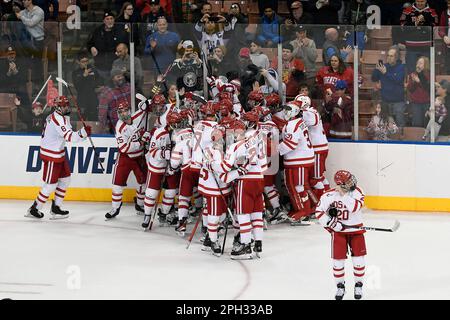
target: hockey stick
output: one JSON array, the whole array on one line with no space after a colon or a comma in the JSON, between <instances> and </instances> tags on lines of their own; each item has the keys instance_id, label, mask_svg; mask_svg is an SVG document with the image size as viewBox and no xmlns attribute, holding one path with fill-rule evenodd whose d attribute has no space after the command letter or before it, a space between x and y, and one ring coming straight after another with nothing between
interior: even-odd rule
<instances>
[{"instance_id":1,"label":"hockey stick","mask_svg":"<svg viewBox=\"0 0 450 320\"><path fill-rule=\"evenodd\" d=\"M32 104L34 104L38 99L42 93L50 79L51 79L51 75L50 74L48 78L42 87L33 101Z\"/></svg>"},{"instance_id":2,"label":"hockey stick","mask_svg":"<svg viewBox=\"0 0 450 320\"><path fill-rule=\"evenodd\" d=\"M200 221L203 215L203 209L202 211L197 218L197 220L191 233L188 239L188 243L186 247L186 249L189 249L191 243L197 229Z\"/></svg>"},{"instance_id":3,"label":"hockey stick","mask_svg":"<svg viewBox=\"0 0 450 320\"><path fill-rule=\"evenodd\" d=\"M82 117L80 108L75 97L74 96L72 91L70 87L67 82L62 79L63 78L56 77L56 80L64 85L68 90L72 100L75 105L76 106L78 115L82 123L84 128L86 128L86 124L83 117ZM103 174L104 172L105 174L105 170L103 166L103 160L99 155L93 143L91 136L88 136L88 138L92 147L94 151L94 154L97 158L101 168Z\"/></svg>"},{"instance_id":4,"label":"hockey stick","mask_svg":"<svg viewBox=\"0 0 450 320\"><path fill-rule=\"evenodd\" d=\"M387 229L385 228L367 227L362 226L360 227L355 227L342 224L342 225L344 228L353 229L363 230L372 231L393 232L394 232L398 230L400 226L400 222L397 220L395 220L394 224L391 228Z\"/></svg>"}]
</instances>

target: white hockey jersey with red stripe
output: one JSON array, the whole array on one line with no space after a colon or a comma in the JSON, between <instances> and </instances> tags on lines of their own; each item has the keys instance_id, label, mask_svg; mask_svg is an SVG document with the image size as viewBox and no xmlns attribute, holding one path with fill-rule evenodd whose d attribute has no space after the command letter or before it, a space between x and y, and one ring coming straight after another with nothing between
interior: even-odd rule
<instances>
[{"instance_id":1,"label":"white hockey jersey with red stripe","mask_svg":"<svg viewBox=\"0 0 450 320\"><path fill-rule=\"evenodd\" d=\"M132 123L129 125L119 119L116 125L115 135L118 144L119 152L126 155L131 158L135 158L143 155L144 151L144 147L140 140L141 136L140 130L142 130L145 124L141 119L145 116L145 112L141 110L137 110L131 117Z\"/></svg>"},{"instance_id":2,"label":"white hockey jersey with red stripe","mask_svg":"<svg viewBox=\"0 0 450 320\"><path fill-rule=\"evenodd\" d=\"M227 173L236 169L240 166L244 166L248 171L244 176L232 176L238 179L263 179L263 173L267 168L267 159L263 151L263 145L259 138L259 132L256 130L251 130L246 132L246 138L231 145L227 149L225 156L221 162L215 161L211 163L214 171L222 173ZM228 182L230 181L226 180L224 181Z\"/></svg>"},{"instance_id":3,"label":"white hockey jersey with red stripe","mask_svg":"<svg viewBox=\"0 0 450 320\"><path fill-rule=\"evenodd\" d=\"M169 112L173 111L175 104L171 103L169 103L165 105L166 107L166 111L160 116L155 120L154 127L159 128L164 127L167 125L167 121L166 119Z\"/></svg>"},{"instance_id":4,"label":"white hockey jersey with red stripe","mask_svg":"<svg viewBox=\"0 0 450 320\"><path fill-rule=\"evenodd\" d=\"M306 108L302 108L303 114L302 118L308 127L309 137L313 146L314 152L317 153L323 152L328 150L328 142L323 126L321 118L318 112L315 108L310 107Z\"/></svg>"},{"instance_id":5,"label":"white hockey jersey with red stripe","mask_svg":"<svg viewBox=\"0 0 450 320\"><path fill-rule=\"evenodd\" d=\"M184 170L190 167L190 164L192 156L192 151L191 142L193 134L191 128L185 128L187 129L182 129L174 133L175 139L175 145L172 151L170 162L171 168L176 169L181 166L181 170Z\"/></svg>"},{"instance_id":6,"label":"white hockey jersey with red stripe","mask_svg":"<svg viewBox=\"0 0 450 320\"><path fill-rule=\"evenodd\" d=\"M212 141L212 133L214 126L218 124L216 121L200 120L194 127L194 132L191 144L192 148L192 152L191 169L200 170L202 166L203 160L203 153L207 147L211 147L213 142Z\"/></svg>"},{"instance_id":7,"label":"white hockey jersey with red stripe","mask_svg":"<svg viewBox=\"0 0 450 320\"><path fill-rule=\"evenodd\" d=\"M171 140L169 132L165 127L155 129L150 142L149 149L146 155L146 159L148 170L154 173L164 173L167 166L167 161L171 159L165 159L165 151L171 149Z\"/></svg>"},{"instance_id":8,"label":"white hockey jersey with red stripe","mask_svg":"<svg viewBox=\"0 0 450 320\"><path fill-rule=\"evenodd\" d=\"M322 195L316 209L316 216L322 226L326 226L329 219L328 215L326 213L329 207L334 204L338 211L338 219L343 225L357 227L363 226L362 215L361 210L364 204L364 192L358 187L353 191L348 192L342 196L340 194L336 189L330 189ZM345 229L339 232L350 233L364 233L364 230L359 230L351 228L343 228Z\"/></svg>"},{"instance_id":9,"label":"white hockey jersey with red stripe","mask_svg":"<svg viewBox=\"0 0 450 320\"><path fill-rule=\"evenodd\" d=\"M276 149L273 148L278 144L279 140L279 131L277 125L272 121L258 122L258 130L262 136L261 139L262 139L264 151L267 157L267 167L270 168L272 163L271 162L271 157L273 156L278 158L278 154Z\"/></svg>"},{"instance_id":10,"label":"white hockey jersey with red stripe","mask_svg":"<svg viewBox=\"0 0 450 320\"><path fill-rule=\"evenodd\" d=\"M284 126L281 134L282 140L278 147L278 151L283 157L283 163L286 168L293 167L308 166L314 164L314 151L312 147L312 144L309 138L309 134L306 123L301 118L297 118L288 122L287 126Z\"/></svg>"},{"instance_id":11,"label":"white hockey jersey with red stripe","mask_svg":"<svg viewBox=\"0 0 450 320\"><path fill-rule=\"evenodd\" d=\"M40 146L40 156L42 160L57 162L63 162L65 158L65 148L66 142L77 142L85 140L87 136L86 132L83 128L76 132L73 131L70 122L70 117L61 115L55 111L46 118L46 120L43 131Z\"/></svg>"},{"instance_id":12,"label":"white hockey jersey with red stripe","mask_svg":"<svg viewBox=\"0 0 450 320\"><path fill-rule=\"evenodd\" d=\"M209 167L205 165L201 168L199 180L198 191L202 194L208 196L217 196L226 195L231 192L231 187L229 183L225 183L229 178L229 173L220 173L211 171ZM212 147L208 147L205 151L205 156L206 158L204 163L210 162L210 163L215 161L219 162L223 159L223 155L221 150L217 150Z\"/></svg>"}]
</instances>

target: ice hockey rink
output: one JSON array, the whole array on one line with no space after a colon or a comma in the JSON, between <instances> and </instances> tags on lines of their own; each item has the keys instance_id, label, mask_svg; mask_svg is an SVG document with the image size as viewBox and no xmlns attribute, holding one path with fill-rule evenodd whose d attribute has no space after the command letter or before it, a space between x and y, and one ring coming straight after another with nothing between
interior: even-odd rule
<instances>
[{"instance_id":1,"label":"ice hockey rink","mask_svg":"<svg viewBox=\"0 0 450 320\"><path fill-rule=\"evenodd\" d=\"M25 218L24 214L30 205L30 201L0 200L0 298L23 299L170 299L219 300L248 299L334 299L335 287L332 274L330 254L330 235L318 225L292 227L287 224L271 226L265 233L262 259L235 262L229 258L232 242L232 229L229 230L225 254L219 258L201 251L198 231L189 249L186 249L187 240L177 236L172 228L155 226L151 232L144 232L140 226L143 218L136 215L131 204L125 204L119 216L111 221L104 221L104 215L109 209L109 203L66 202L64 208L70 210L70 218L63 220L49 220L49 202L44 209L45 217L41 220ZM450 254L448 248L450 241L450 215L441 213L388 212L365 210L365 226L391 227L396 219L401 222L400 228L394 233L368 231L365 236L368 250L364 299L450 299ZM353 299L353 274L350 260L346 260L346 292L344 299ZM194 224L188 226L189 233Z\"/></svg>"}]
</instances>

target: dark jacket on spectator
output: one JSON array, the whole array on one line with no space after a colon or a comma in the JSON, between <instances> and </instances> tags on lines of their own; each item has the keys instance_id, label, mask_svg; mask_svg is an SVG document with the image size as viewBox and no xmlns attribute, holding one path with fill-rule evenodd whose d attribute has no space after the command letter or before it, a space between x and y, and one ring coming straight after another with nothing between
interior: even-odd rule
<instances>
[{"instance_id":1,"label":"dark jacket on spectator","mask_svg":"<svg viewBox=\"0 0 450 320\"><path fill-rule=\"evenodd\" d=\"M440 19L439 26L440 26L439 31L439 35L442 39L445 36L449 36L449 23L450 15L449 15L447 10L446 10L442 12ZM450 47L449 45L448 47Z\"/></svg>"},{"instance_id":2,"label":"dark jacket on spectator","mask_svg":"<svg viewBox=\"0 0 450 320\"><path fill-rule=\"evenodd\" d=\"M405 45L411 47L422 47L431 46L431 38L433 31L431 27L438 26L438 17L434 9L432 9L428 6L421 10L417 9L414 5L404 9L401 17L400 22L402 26L413 26L409 28L405 28L403 32L403 36L405 41ZM416 28L411 28L415 26L415 22L418 16L423 15L425 21L420 25ZM419 27L424 25L424 28Z\"/></svg>"},{"instance_id":3,"label":"dark jacket on spectator","mask_svg":"<svg viewBox=\"0 0 450 320\"><path fill-rule=\"evenodd\" d=\"M330 119L330 127L329 136L333 138L342 139L350 139L352 136L353 114L353 103L352 99L348 96L342 96L342 102L339 106L339 96L334 96L330 102L324 104L325 112L328 116L326 118ZM342 116L339 115L339 111L340 112Z\"/></svg>"},{"instance_id":4,"label":"dark jacket on spectator","mask_svg":"<svg viewBox=\"0 0 450 320\"><path fill-rule=\"evenodd\" d=\"M342 4L342 0L329 0L329 5L321 8L317 10L316 3L318 1L308 1L308 11L313 15L314 19L314 24L325 24L325 25L329 24L333 25L334 24L339 24L338 12L341 8Z\"/></svg>"},{"instance_id":5,"label":"dark jacket on spectator","mask_svg":"<svg viewBox=\"0 0 450 320\"><path fill-rule=\"evenodd\" d=\"M50 19L57 21L58 17L59 8L59 4L58 0L33 0L33 4L39 6L44 12L45 16L44 20L46 21ZM51 17L49 8L51 4L53 8L53 10Z\"/></svg>"},{"instance_id":6,"label":"dark jacket on spectator","mask_svg":"<svg viewBox=\"0 0 450 320\"><path fill-rule=\"evenodd\" d=\"M375 82L380 81L381 83L381 96L383 101L391 103L404 101L404 90L405 70L405 66L399 59L393 67L389 64L383 64L386 68L386 73L382 74L379 70L375 69L373 70L371 80Z\"/></svg>"},{"instance_id":7,"label":"dark jacket on spectator","mask_svg":"<svg viewBox=\"0 0 450 320\"><path fill-rule=\"evenodd\" d=\"M102 26L97 27L91 35L87 43L87 47L89 52L93 46L98 50L98 55L94 58L96 67L100 70L107 71L111 71L112 64L116 57L115 53L116 47L119 43L124 43L129 44L129 39L128 34L125 33L122 28L115 25L114 26L111 31L107 32L104 28L104 24L100 25Z\"/></svg>"},{"instance_id":8,"label":"dark jacket on spectator","mask_svg":"<svg viewBox=\"0 0 450 320\"><path fill-rule=\"evenodd\" d=\"M131 33L132 40L134 41L135 45L135 46L139 47L141 43L141 41L139 31L139 24L141 21L141 17L139 13L135 10L130 18L131 19L125 19L124 15L119 16L115 21L119 26L123 27L125 32L129 34ZM132 26L129 24L133 24Z\"/></svg>"},{"instance_id":9,"label":"dark jacket on spectator","mask_svg":"<svg viewBox=\"0 0 450 320\"><path fill-rule=\"evenodd\" d=\"M97 94L95 90L98 86L102 85L102 80L97 71L95 67L88 65L87 69L92 69L88 76L84 77L84 69L78 68L72 72L72 80L77 91L78 101L85 119L89 121L98 121L98 99Z\"/></svg>"}]
</instances>

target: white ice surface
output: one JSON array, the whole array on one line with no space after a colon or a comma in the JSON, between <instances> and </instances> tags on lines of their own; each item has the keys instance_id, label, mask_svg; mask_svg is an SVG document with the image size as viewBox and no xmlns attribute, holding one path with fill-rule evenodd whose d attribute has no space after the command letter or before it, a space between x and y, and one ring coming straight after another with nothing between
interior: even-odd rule
<instances>
[{"instance_id":1,"label":"white ice surface","mask_svg":"<svg viewBox=\"0 0 450 320\"><path fill-rule=\"evenodd\" d=\"M25 299L254 299L333 299L335 291L330 255L330 235L321 226L293 227L286 224L272 226L264 235L262 259L237 262L229 259L233 230L229 230L225 254L220 259L200 250L199 229L190 247L186 250L187 240L179 237L172 228L155 226L153 231L143 232L140 226L143 217L136 215L131 204L124 204L120 215L112 221L104 221L104 215L110 208L108 203L66 202L63 208L70 210L70 218L57 221L48 220L49 202L44 209L45 217L41 220L25 218L24 214L32 202L26 201L0 200L0 298ZM396 233L367 232L366 282L364 288L365 299L450 299L450 214L427 214L371 211L366 209L365 226L390 227L396 219L402 224ZM344 299L353 299L353 276L351 260L347 260L346 269L347 293ZM188 232L193 228L190 223Z\"/></svg>"}]
</instances>

